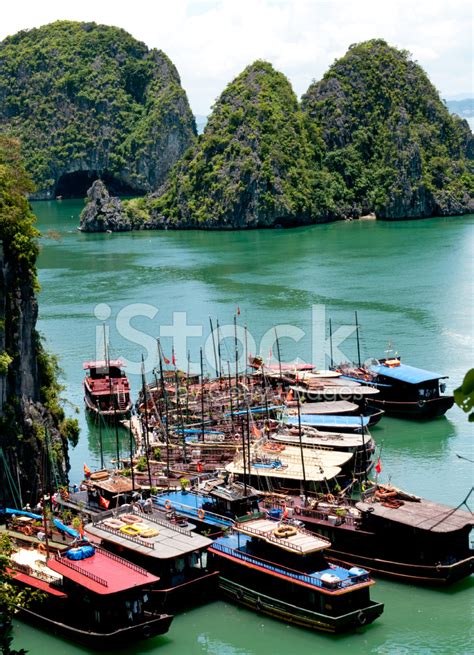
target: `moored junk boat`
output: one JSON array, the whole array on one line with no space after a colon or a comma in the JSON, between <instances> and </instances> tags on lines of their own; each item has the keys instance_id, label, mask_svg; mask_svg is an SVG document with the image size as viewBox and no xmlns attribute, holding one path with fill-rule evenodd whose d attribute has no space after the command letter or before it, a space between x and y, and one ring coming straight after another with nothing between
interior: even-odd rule
<instances>
[{"instance_id":1,"label":"moored junk boat","mask_svg":"<svg viewBox=\"0 0 474 655\"><path fill-rule=\"evenodd\" d=\"M150 609L148 587L158 581L155 576L121 558L89 544L78 545L47 559L44 544L41 549L21 548L13 552L10 559L13 584L27 591L36 590L44 594L25 608L19 609L19 617L53 634L75 641L95 650L111 649L163 634L168 631L173 617Z\"/></svg>"},{"instance_id":2,"label":"moored junk boat","mask_svg":"<svg viewBox=\"0 0 474 655\"><path fill-rule=\"evenodd\" d=\"M84 399L87 410L94 414L99 415L110 420L120 420L128 416L132 408L132 404L130 396L130 385L127 377L123 369L124 363L120 360L111 360L107 359L100 361L88 361L83 363L83 369L88 372L83 382Z\"/></svg>"},{"instance_id":3,"label":"moored junk boat","mask_svg":"<svg viewBox=\"0 0 474 655\"><path fill-rule=\"evenodd\" d=\"M380 360L366 368L356 369L341 367L346 379L355 380L374 387L379 390L379 394L369 399L370 406L384 410L387 415L399 417L426 419L442 416L453 406L454 400L453 395L443 395L447 386L441 381L448 377L437 373L403 364L398 357L394 357Z\"/></svg>"},{"instance_id":4,"label":"moored junk boat","mask_svg":"<svg viewBox=\"0 0 474 655\"><path fill-rule=\"evenodd\" d=\"M383 612L383 604L370 600L370 587L373 583L367 571L357 568L346 569L329 563L323 555L330 544L327 540L295 526L276 522L257 515L253 515L235 524L233 532L217 539L209 549L210 563L220 571L219 584L221 592L233 601L286 622L317 630L335 633L350 630L372 622Z\"/></svg>"},{"instance_id":5,"label":"moored junk boat","mask_svg":"<svg viewBox=\"0 0 474 655\"><path fill-rule=\"evenodd\" d=\"M362 494L363 501L349 500L335 493L305 499L298 496L278 497L274 503L268 496L262 506L268 509L280 505L279 515L285 511L303 522L306 528L329 539L332 543L327 553L332 559L345 565L363 566L375 574L417 584L447 585L469 576L474 570L474 551L470 548L469 537L474 521L474 516L470 513L433 502L388 486L379 485Z\"/></svg>"},{"instance_id":6,"label":"moored junk boat","mask_svg":"<svg viewBox=\"0 0 474 655\"><path fill-rule=\"evenodd\" d=\"M206 550L212 540L193 531L189 525L185 527L167 520L151 508L149 513L136 513L131 506L125 506L116 511L96 516L85 527L87 534L96 540L100 540L102 546L112 553L118 553L160 578L150 588L150 596L153 606L163 611L175 611L206 602L215 596L217 588L217 573L208 571Z\"/></svg>"}]
</instances>

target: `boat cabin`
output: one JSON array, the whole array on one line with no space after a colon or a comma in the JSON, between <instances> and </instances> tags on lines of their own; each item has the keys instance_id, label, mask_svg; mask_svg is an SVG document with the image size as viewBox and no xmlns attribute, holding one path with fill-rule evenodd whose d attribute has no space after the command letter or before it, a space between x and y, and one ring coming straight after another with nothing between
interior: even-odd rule
<instances>
[{"instance_id":1,"label":"boat cabin","mask_svg":"<svg viewBox=\"0 0 474 655\"><path fill-rule=\"evenodd\" d=\"M370 371L377 376L377 382L388 386L384 388L384 397L388 399L392 396L399 399L402 393L404 400L423 401L439 397L446 389L445 383L440 381L448 377L437 373L418 368L401 363L397 358L392 360L383 360L378 364L370 367Z\"/></svg>"},{"instance_id":2,"label":"boat cabin","mask_svg":"<svg viewBox=\"0 0 474 655\"><path fill-rule=\"evenodd\" d=\"M216 575L207 571L207 549L212 540L189 529L170 522L155 510L146 514L134 512L129 506L94 517L85 528L86 533L101 541L104 548L113 553L119 554L160 578L159 582L153 586L152 594L155 607L166 608L166 611L200 603L212 596L216 588Z\"/></svg>"}]
</instances>

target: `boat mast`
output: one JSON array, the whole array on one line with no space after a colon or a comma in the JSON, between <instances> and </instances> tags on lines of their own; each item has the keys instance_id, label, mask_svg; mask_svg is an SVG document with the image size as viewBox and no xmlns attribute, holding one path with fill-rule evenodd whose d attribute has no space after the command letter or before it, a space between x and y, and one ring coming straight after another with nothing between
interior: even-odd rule
<instances>
[{"instance_id":1,"label":"boat mast","mask_svg":"<svg viewBox=\"0 0 474 655\"><path fill-rule=\"evenodd\" d=\"M240 422L242 442L243 470L244 490L245 496L247 492L246 464L246 447L245 440L244 427L243 416L240 417ZM248 465L249 473L250 477L250 460Z\"/></svg>"},{"instance_id":2,"label":"boat mast","mask_svg":"<svg viewBox=\"0 0 474 655\"><path fill-rule=\"evenodd\" d=\"M360 343L359 332L359 327L357 311L355 311L356 334L357 338L357 345L358 359L358 363L359 369L361 366Z\"/></svg>"},{"instance_id":3,"label":"boat mast","mask_svg":"<svg viewBox=\"0 0 474 655\"><path fill-rule=\"evenodd\" d=\"M304 459L304 455L302 439L301 414L300 397L299 390L296 393L297 400L298 422L298 429L300 450L302 471L303 481L303 493L306 499L306 480Z\"/></svg>"},{"instance_id":4,"label":"boat mast","mask_svg":"<svg viewBox=\"0 0 474 655\"><path fill-rule=\"evenodd\" d=\"M163 367L161 345L159 338L157 338L157 343L159 358L160 376L160 380L162 389L162 393L164 401L165 413L165 431L166 447L167 455L166 459L167 467L167 482L169 487L170 459L169 425L168 400L167 389L166 391L164 380Z\"/></svg>"},{"instance_id":5,"label":"boat mast","mask_svg":"<svg viewBox=\"0 0 474 655\"><path fill-rule=\"evenodd\" d=\"M237 411L239 408L239 401L238 378L238 352L237 329L237 318L234 313L234 339L235 361L235 375L236 395Z\"/></svg>"},{"instance_id":6,"label":"boat mast","mask_svg":"<svg viewBox=\"0 0 474 655\"><path fill-rule=\"evenodd\" d=\"M222 362L221 355L221 335L220 330L219 321L220 320L216 319L217 331L217 341L218 357L219 369L218 373L219 379L222 375L221 362Z\"/></svg>"},{"instance_id":7,"label":"boat mast","mask_svg":"<svg viewBox=\"0 0 474 655\"><path fill-rule=\"evenodd\" d=\"M234 413L233 409L232 390L232 382L230 368L230 363L231 362L227 361L228 369L228 373L229 395L230 407L231 421L232 431L234 431Z\"/></svg>"},{"instance_id":8,"label":"boat mast","mask_svg":"<svg viewBox=\"0 0 474 655\"><path fill-rule=\"evenodd\" d=\"M144 358L142 353L141 359L142 387L142 393L144 400L145 427L145 454L147 467L149 486L151 490L152 483L151 472L149 458L149 428L148 419L147 396L146 382L145 375Z\"/></svg>"},{"instance_id":9,"label":"boat mast","mask_svg":"<svg viewBox=\"0 0 474 655\"><path fill-rule=\"evenodd\" d=\"M217 353L213 325L211 317L209 317L210 327L213 346L213 350L215 363L216 376L218 377L220 376L220 372L217 357Z\"/></svg>"},{"instance_id":10,"label":"boat mast","mask_svg":"<svg viewBox=\"0 0 474 655\"><path fill-rule=\"evenodd\" d=\"M106 332L106 326L104 321L103 327L104 335L104 353L106 368L108 376L109 382L109 392L110 398L112 402L114 421L114 426L116 446L116 456L117 468L120 468L120 453L119 440L117 420L117 396L114 392L112 386L111 374L110 367L110 360L109 349L107 341Z\"/></svg>"},{"instance_id":11,"label":"boat mast","mask_svg":"<svg viewBox=\"0 0 474 655\"><path fill-rule=\"evenodd\" d=\"M50 508L51 510L51 489L47 495L47 487L49 486L46 481L47 463L49 458L47 432L47 429L45 426L45 448L43 451L42 461L43 465L41 468L43 505L42 503L42 519L44 532L45 536L46 558L48 561L50 554L48 532L48 522L46 514L46 497L49 496Z\"/></svg>"},{"instance_id":12,"label":"boat mast","mask_svg":"<svg viewBox=\"0 0 474 655\"><path fill-rule=\"evenodd\" d=\"M329 319L329 329L330 349L330 364L331 368L334 368L333 353L332 334L332 321L330 317Z\"/></svg>"},{"instance_id":13,"label":"boat mast","mask_svg":"<svg viewBox=\"0 0 474 655\"><path fill-rule=\"evenodd\" d=\"M282 369L281 356L280 347L276 326L275 329L275 335L277 350L279 363L279 367L280 385L282 382Z\"/></svg>"},{"instance_id":14,"label":"boat mast","mask_svg":"<svg viewBox=\"0 0 474 655\"><path fill-rule=\"evenodd\" d=\"M134 471L133 456L134 451L133 444L132 420L132 414L130 415L129 426L129 443L130 461L130 465L132 484L132 491L134 491L135 487Z\"/></svg>"},{"instance_id":15,"label":"boat mast","mask_svg":"<svg viewBox=\"0 0 474 655\"><path fill-rule=\"evenodd\" d=\"M98 413L97 415L98 419L99 437L100 459L100 464L101 470L104 469L104 456L103 451L102 428L102 417L100 412L100 408L99 399L97 399L97 405Z\"/></svg>"},{"instance_id":16,"label":"boat mast","mask_svg":"<svg viewBox=\"0 0 474 655\"><path fill-rule=\"evenodd\" d=\"M367 452L365 438L365 430L363 420L363 414L361 413L360 417L361 423L362 441L364 457L364 479L366 486L368 481L367 476L367 469L368 465Z\"/></svg>"},{"instance_id":17,"label":"boat mast","mask_svg":"<svg viewBox=\"0 0 474 655\"><path fill-rule=\"evenodd\" d=\"M201 378L201 437L203 443L204 441L204 382L203 359L203 352L201 346L200 351L200 356Z\"/></svg>"}]
</instances>

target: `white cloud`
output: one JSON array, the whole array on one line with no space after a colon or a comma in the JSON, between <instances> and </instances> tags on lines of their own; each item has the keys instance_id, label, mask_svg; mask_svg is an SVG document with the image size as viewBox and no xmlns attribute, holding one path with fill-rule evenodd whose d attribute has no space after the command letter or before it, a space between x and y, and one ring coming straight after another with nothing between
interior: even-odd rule
<instances>
[{"instance_id":1,"label":"white cloud","mask_svg":"<svg viewBox=\"0 0 474 655\"><path fill-rule=\"evenodd\" d=\"M387 3L376 0L244 0L136 0L132 3L124 0L83 0L79 3L67 3L62 0L18 0L3 9L0 27L0 39L19 30L45 24L58 19L89 20L122 27L149 46L163 49L176 64L195 113L205 113L229 81L256 58L266 58L289 77L298 96L304 92L313 78L319 79L336 58L343 55L350 44L379 36L395 46L408 49L425 69L438 89L446 96L468 92L472 87L472 7L469 0L452 0L449 4L442 0L393 0Z\"/></svg>"}]
</instances>

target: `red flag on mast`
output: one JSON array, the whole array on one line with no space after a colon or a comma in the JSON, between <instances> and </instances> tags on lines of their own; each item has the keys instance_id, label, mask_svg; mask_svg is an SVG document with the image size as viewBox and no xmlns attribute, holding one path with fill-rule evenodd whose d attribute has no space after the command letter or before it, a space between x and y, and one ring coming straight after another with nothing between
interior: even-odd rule
<instances>
[{"instance_id":1,"label":"red flag on mast","mask_svg":"<svg viewBox=\"0 0 474 655\"><path fill-rule=\"evenodd\" d=\"M241 307L237 306L237 316L240 316L240 308Z\"/></svg>"},{"instance_id":2,"label":"red flag on mast","mask_svg":"<svg viewBox=\"0 0 474 655\"><path fill-rule=\"evenodd\" d=\"M377 474L380 474L382 470L381 460L379 456L377 463L375 467L375 470Z\"/></svg>"},{"instance_id":3,"label":"red flag on mast","mask_svg":"<svg viewBox=\"0 0 474 655\"><path fill-rule=\"evenodd\" d=\"M163 354L163 360L166 365L169 365L170 364L170 360Z\"/></svg>"}]
</instances>

